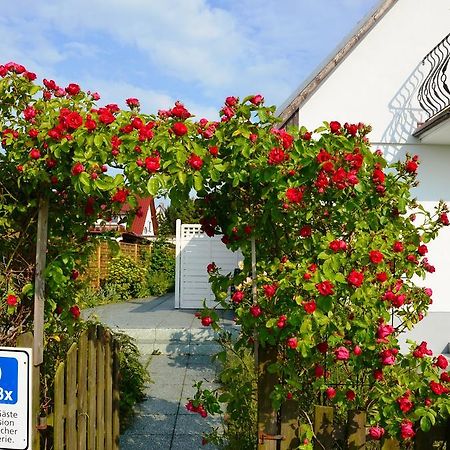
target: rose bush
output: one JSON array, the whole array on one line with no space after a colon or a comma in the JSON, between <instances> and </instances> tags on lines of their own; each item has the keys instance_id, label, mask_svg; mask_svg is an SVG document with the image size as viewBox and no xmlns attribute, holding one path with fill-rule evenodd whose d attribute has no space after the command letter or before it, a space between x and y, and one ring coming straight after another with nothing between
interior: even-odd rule
<instances>
[{"instance_id":1,"label":"rose bush","mask_svg":"<svg viewBox=\"0 0 450 450\"><path fill-rule=\"evenodd\" d=\"M422 319L431 301L431 292L416 285L412 278L435 270L426 257L426 244L435 237L441 227L449 224L446 206L441 202L433 212L427 211L411 197L410 190L417 183L418 158L408 156L406 161L388 165L380 151L371 152L367 136L371 128L363 124L343 124L333 121L312 132L303 128L287 132L275 128L274 107L265 107L261 95L226 99L219 122L192 119L188 110L178 101L173 108L154 115L141 114L138 99L128 98L129 111L112 104L98 107L99 94L85 92L74 82L64 88L45 78L42 87L34 83L36 76L17 63L0 66L0 119L1 133L0 170L0 221L2 265L2 307L13 317L18 317L33 291L34 241L38 201L44 196L50 203L48 261L45 273L47 327L55 315L69 327L79 316L70 292L78 287L72 271L81 270L83 257L94 243L87 230L98 220L108 220L126 201L137 214L135 196L165 194L178 203L195 188L203 209L202 227L207 234L223 233L223 242L233 250L240 248L245 256L243 271L232 276L221 274L219 268L208 266L215 297L224 307L234 310L242 333L237 345L252 348L255 340L261 349L274 348L277 356L268 369L278 377L271 396L275 410L289 397L306 406L319 397L325 403L339 406L341 413L358 408L367 410L373 438L387 433L407 440L413 438L418 426L426 430L450 413L449 380L442 358L430 355L426 345L411 344L411 353L404 355L399 352L398 335ZM199 317L204 325L219 328L216 311L205 309ZM256 241L256 279L251 278L251 241ZM217 413L218 405L209 391L204 413ZM203 401L199 391L194 408ZM110 175L110 167L122 169ZM237 288L230 298L231 285Z\"/></svg>"}]
</instances>

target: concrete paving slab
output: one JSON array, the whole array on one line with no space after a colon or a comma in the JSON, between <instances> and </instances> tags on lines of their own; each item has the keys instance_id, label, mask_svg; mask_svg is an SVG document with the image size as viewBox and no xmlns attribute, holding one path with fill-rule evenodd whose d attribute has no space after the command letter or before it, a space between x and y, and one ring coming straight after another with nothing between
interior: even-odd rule
<instances>
[{"instance_id":1,"label":"concrete paving slab","mask_svg":"<svg viewBox=\"0 0 450 450\"><path fill-rule=\"evenodd\" d=\"M159 397L149 395L147 400L141 403L135 408L136 416L147 416L155 414L176 415L178 412L179 406L179 402L178 400L170 402L165 399L157 398Z\"/></svg>"},{"instance_id":2,"label":"concrete paving slab","mask_svg":"<svg viewBox=\"0 0 450 450\"><path fill-rule=\"evenodd\" d=\"M131 435L127 434L122 436L120 440L120 450L163 450L171 448L172 434L166 435Z\"/></svg>"},{"instance_id":3,"label":"concrete paving slab","mask_svg":"<svg viewBox=\"0 0 450 450\"><path fill-rule=\"evenodd\" d=\"M175 434L173 438L172 445L169 450L212 450L217 448L210 444L202 445L202 435L186 434Z\"/></svg>"},{"instance_id":4,"label":"concrete paving slab","mask_svg":"<svg viewBox=\"0 0 450 450\"><path fill-rule=\"evenodd\" d=\"M131 426L124 434L133 436L140 435L160 434L165 435L171 435L174 429L176 418L175 414L170 415L168 414L150 414L148 415L140 415L135 417Z\"/></svg>"},{"instance_id":5,"label":"concrete paving slab","mask_svg":"<svg viewBox=\"0 0 450 450\"><path fill-rule=\"evenodd\" d=\"M177 418L176 430L176 434L195 434L201 436L203 432L208 432L211 427L219 427L223 424L220 417L209 417L203 418L199 415L191 412L189 415L179 415Z\"/></svg>"}]
</instances>

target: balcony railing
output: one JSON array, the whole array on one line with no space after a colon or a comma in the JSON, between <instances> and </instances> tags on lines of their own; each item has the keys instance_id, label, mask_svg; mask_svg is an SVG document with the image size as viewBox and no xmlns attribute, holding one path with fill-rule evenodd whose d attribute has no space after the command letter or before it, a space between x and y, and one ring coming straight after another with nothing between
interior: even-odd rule
<instances>
[{"instance_id":1,"label":"balcony railing","mask_svg":"<svg viewBox=\"0 0 450 450\"><path fill-rule=\"evenodd\" d=\"M426 55L422 61L422 66L428 66L429 71L418 91L418 100L422 108L428 115L428 119L432 118L450 106L450 86L447 76L450 76L450 69L449 65L450 59L450 33Z\"/></svg>"}]
</instances>

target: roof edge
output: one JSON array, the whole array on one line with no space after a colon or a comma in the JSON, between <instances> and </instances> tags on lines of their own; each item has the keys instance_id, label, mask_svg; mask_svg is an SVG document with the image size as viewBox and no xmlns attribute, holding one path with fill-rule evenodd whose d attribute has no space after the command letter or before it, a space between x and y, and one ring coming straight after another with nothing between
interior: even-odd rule
<instances>
[{"instance_id":1,"label":"roof edge","mask_svg":"<svg viewBox=\"0 0 450 450\"><path fill-rule=\"evenodd\" d=\"M361 25L358 24L354 32L352 32L350 38L344 40L342 45L338 47L337 51L333 53L331 57L327 58L312 77L308 78L286 102L280 108L280 112L276 114L284 122L278 126L282 127L284 124L295 112L318 88L322 83L337 67L350 53L358 44L374 27L384 16L399 0L385 0L375 8L367 17Z\"/></svg>"}]
</instances>

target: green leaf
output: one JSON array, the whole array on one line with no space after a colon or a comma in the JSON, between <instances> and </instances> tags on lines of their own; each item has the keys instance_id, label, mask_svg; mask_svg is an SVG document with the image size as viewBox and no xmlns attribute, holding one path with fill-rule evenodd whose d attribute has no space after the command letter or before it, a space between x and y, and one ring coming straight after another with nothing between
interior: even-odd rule
<instances>
[{"instance_id":1,"label":"green leaf","mask_svg":"<svg viewBox=\"0 0 450 450\"><path fill-rule=\"evenodd\" d=\"M203 188L203 178L201 174L197 172L197 173L194 174L194 187L197 192L201 191Z\"/></svg>"},{"instance_id":2,"label":"green leaf","mask_svg":"<svg viewBox=\"0 0 450 450\"><path fill-rule=\"evenodd\" d=\"M181 171L179 171L177 175L179 182L184 185L186 182L187 176L185 172Z\"/></svg>"},{"instance_id":3,"label":"green leaf","mask_svg":"<svg viewBox=\"0 0 450 450\"><path fill-rule=\"evenodd\" d=\"M109 177L98 177L94 182L94 186L98 189L102 191L107 191L112 190L115 186L113 181L114 180Z\"/></svg>"},{"instance_id":4,"label":"green leaf","mask_svg":"<svg viewBox=\"0 0 450 450\"><path fill-rule=\"evenodd\" d=\"M427 416L423 416L420 421L420 426L422 430L422 431L426 432L430 431L432 425L430 420Z\"/></svg>"},{"instance_id":5,"label":"green leaf","mask_svg":"<svg viewBox=\"0 0 450 450\"><path fill-rule=\"evenodd\" d=\"M326 297L320 296L317 300L317 305L322 311L327 312L331 311L332 309L332 300L330 297Z\"/></svg>"},{"instance_id":6,"label":"green leaf","mask_svg":"<svg viewBox=\"0 0 450 450\"><path fill-rule=\"evenodd\" d=\"M147 184L147 189L150 195L155 196L157 195L159 191L160 185L159 179L156 177L154 176L150 178Z\"/></svg>"},{"instance_id":7,"label":"green leaf","mask_svg":"<svg viewBox=\"0 0 450 450\"><path fill-rule=\"evenodd\" d=\"M97 134L94 137L94 143L97 148L101 148L103 144L103 137L101 135Z\"/></svg>"},{"instance_id":8,"label":"green leaf","mask_svg":"<svg viewBox=\"0 0 450 450\"><path fill-rule=\"evenodd\" d=\"M79 176L80 181L85 187L89 187L90 185L90 179L89 175L85 172L82 172Z\"/></svg>"}]
</instances>

